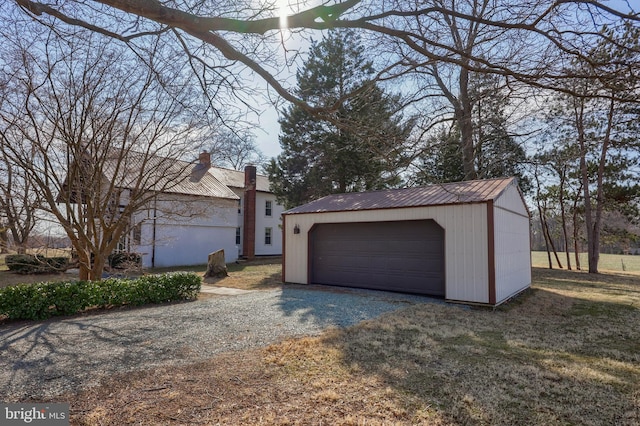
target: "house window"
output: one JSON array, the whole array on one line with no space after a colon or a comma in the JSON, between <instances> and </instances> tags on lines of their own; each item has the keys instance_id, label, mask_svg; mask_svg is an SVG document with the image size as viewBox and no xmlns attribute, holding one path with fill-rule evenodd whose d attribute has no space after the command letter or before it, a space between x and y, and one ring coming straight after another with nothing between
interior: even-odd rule
<instances>
[{"instance_id":1,"label":"house window","mask_svg":"<svg viewBox=\"0 0 640 426\"><path fill-rule=\"evenodd\" d=\"M142 222L139 222L134 226L133 231L133 244L136 245L140 245L141 243L142 226Z\"/></svg>"},{"instance_id":2,"label":"house window","mask_svg":"<svg viewBox=\"0 0 640 426\"><path fill-rule=\"evenodd\" d=\"M272 228L265 228L265 245L271 245L272 243Z\"/></svg>"},{"instance_id":3,"label":"house window","mask_svg":"<svg viewBox=\"0 0 640 426\"><path fill-rule=\"evenodd\" d=\"M241 200L238 200L238 213L240 216L241 212L242 202Z\"/></svg>"},{"instance_id":4,"label":"house window","mask_svg":"<svg viewBox=\"0 0 640 426\"><path fill-rule=\"evenodd\" d=\"M236 245L240 245L241 243L241 229L242 228L238 227L236 229L236 237L235 242L236 240Z\"/></svg>"},{"instance_id":5,"label":"house window","mask_svg":"<svg viewBox=\"0 0 640 426\"><path fill-rule=\"evenodd\" d=\"M268 200L265 203L265 216L270 217L272 216L272 201Z\"/></svg>"},{"instance_id":6,"label":"house window","mask_svg":"<svg viewBox=\"0 0 640 426\"><path fill-rule=\"evenodd\" d=\"M123 234L119 240L116 246L114 251L117 252L124 252L128 251L128 236L129 235Z\"/></svg>"}]
</instances>

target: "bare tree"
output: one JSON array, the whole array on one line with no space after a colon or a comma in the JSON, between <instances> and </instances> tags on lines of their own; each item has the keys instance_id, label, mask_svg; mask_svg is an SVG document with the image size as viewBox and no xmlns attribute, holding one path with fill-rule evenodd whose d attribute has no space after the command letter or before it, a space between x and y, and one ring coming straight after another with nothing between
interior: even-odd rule
<instances>
[{"instance_id":1,"label":"bare tree","mask_svg":"<svg viewBox=\"0 0 640 426\"><path fill-rule=\"evenodd\" d=\"M229 167L235 170L242 170L244 166L250 164L264 166L267 160L256 144L254 134L247 130L235 131L223 127L210 136L210 140L205 145L210 153L212 164L222 167Z\"/></svg>"},{"instance_id":2,"label":"bare tree","mask_svg":"<svg viewBox=\"0 0 640 426\"><path fill-rule=\"evenodd\" d=\"M640 146L638 135L638 118L640 114L640 105L637 100L640 87L637 71L640 67L640 50L638 46L640 30L627 24L601 30L607 36L590 51L593 61L580 60L571 65L581 74L592 73L592 80L568 79L567 84L574 94L557 95L551 108L557 111L550 123L558 144L575 159L571 172L579 182L575 186L580 188L581 196L575 195L574 199L580 198L582 203L590 273L597 273L603 226L603 218L607 210L622 212L632 207L637 196L637 171L634 176L634 167ZM569 173L558 169L572 164L556 150L548 149L548 154L558 163L555 167L558 175ZM637 216L637 212L632 210L630 216ZM563 198L564 192L560 191L558 195ZM574 214L577 207L574 201Z\"/></svg>"},{"instance_id":3,"label":"bare tree","mask_svg":"<svg viewBox=\"0 0 640 426\"><path fill-rule=\"evenodd\" d=\"M25 253L29 238L38 221L37 213L40 207L40 199L27 173L22 169L11 162L0 151L0 227L4 228L4 237L0 236L0 248L5 252L8 248L8 236L10 233L16 253Z\"/></svg>"},{"instance_id":4,"label":"bare tree","mask_svg":"<svg viewBox=\"0 0 640 426\"><path fill-rule=\"evenodd\" d=\"M314 111L293 95L283 84L288 74L278 79L284 65L277 58L295 58L296 54L287 47L288 35L310 35L304 30L320 30L337 27L362 29L371 34L380 34L396 47L395 56L381 72L380 79L405 74L411 70L426 70L436 63L449 63L468 71L498 74L539 86L565 90L562 83L566 76L563 57L588 58L587 52L597 40L609 38L598 31L602 25L625 20L637 24L640 18L628 3L621 2L617 7L595 0L570 0L558 2L535 0L522 3L508 0L483 0L407 2L402 0L347 0L325 1L319 6L311 7L312 1L300 1L291 6L294 10L283 20L279 15L284 13L277 2L256 2L251 0L207 2L195 1L120 0L76 1L49 3L33 0L14 0L26 13L43 23L55 27L61 34L76 27L82 27L134 46L140 39L160 34L177 42L193 66L203 72L195 74L206 89L210 80L222 77L233 83L248 83L235 69L229 72L228 64L240 63L259 75L285 99ZM279 55L274 55L274 48L283 47ZM284 25L288 29L286 34L280 31Z\"/></svg>"},{"instance_id":5,"label":"bare tree","mask_svg":"<svg viewBox=\"0 0 640 426\"><path fill-rule=\"evenodd\" d=\"M160 40L148 45L147 57L132 56L125 46L115 47L106 40L89 32L79 32L74 37L58 38L52 32L30 41L18 37L4 40L4 55L11 55L11 64L3 69L1 80L6 82L0 107L0 148L8 162L24 171L26 180L35 187L46 211L55 217L70 239L79 261L81 279L100 279L107 256L116 248L121 236L130 229L132 216L141 209L147 208L158 195L180 184L188 163L173 160L194 152L190 138L195 131L202 132L203 119L202 106L181 69L163 55ZM154 69L146 67L145 63L154 63Z\"/></svg>"},{"instance_id":6,"label":"bare tree","mask_svg":"<svg viewBox=\"0 0 640 426\"><path fill-rule=\"evenodd\" d=\"M333 104L313 107L299 99L287 86L289 73L285 71L300 57L288 44L312 35L314 30L333 28L356 28L373 37L388 55L377 55L382 66L373 81L410 78L408 87L417 95L411 101L417 106L432 93L419 84L425 74L430 77L428 89L432 88L432 79L453 79L455 84L436 84L447 97L444 87L449 87L449 100L461 128L461 140L466 178L474 178L470 127L471 101L466 95L469 75L473 73L495 74L503 78L506 85L523 84L576 96L580 99L594 98L625 101L628 93L623 90L580 91L583 84L567 84L568 79L589 84L594 82L615 81L620 73L637 74L637 43L629 43L610 32L600 30L605 26L619 27L622 22L638 28L640 17L630 2L611 3L597 0L568 0L562 1L534 0L523 2L508 0L429 0L422 2L409 2L402 0L328 0L313 8L310 1L296 2L294 11L284 20L276 2L256 2L252 0L221 0L216 2L139 0L112 0L49 2L34 0L12 0L27 16L54 29L57 35L64 37L81 28L118 40L135 52L143 52L148 41L160 37L167 46L173 46L190 65L192 78L199 83L212 108L219 113L227 106L221 99L230 94L249 108L253 94L252 76L259 75L283 98L311 112L322 114L330 120L344 100L358 94L348 93ZM586 214L587 228L593 233L589 243L592 263L597 264L598 225L601 219L597 204L593 216ZM596 46L607 46L616 56L591 54ZM585 203L589 211L590 186L584 184ZM145 65L158 72L158 63L146 61ZM576 61L587 65L582 67L568 67ZM596 191L596 202L603 202L601 194ZM606 148L600 159L606 159ZM443 70L456 70L445 75ZM281 31L286 22L287 31Z\"/></svg>"}]
</instances>

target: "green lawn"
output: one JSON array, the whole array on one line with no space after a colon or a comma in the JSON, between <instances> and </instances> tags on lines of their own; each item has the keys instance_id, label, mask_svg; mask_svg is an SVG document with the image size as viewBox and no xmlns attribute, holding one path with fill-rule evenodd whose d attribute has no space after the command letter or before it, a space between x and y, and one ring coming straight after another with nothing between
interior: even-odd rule
<instances>
[{"instance_id":1,"label":"green lawn","mask_svg":"<svg viewBox=\"0 0 640 426\"><path fill-rule=\"evenodd\" d=\"M601 253L598 268L601 271L624 272L631 273L640 273L640 255L624 255L602 254ZM548 267L548 262L547 253L542 251L532 251L532 266L545 268ZM586 253L580 253L581 270L587 270L588 265ZM567 268L566 253L557 253L562 263L563 268ZM571 266L575 270L575 258L573 253L571 253ZM559 267L552 253L553 264L554 268Z\"/></svg>"}]
</instances>

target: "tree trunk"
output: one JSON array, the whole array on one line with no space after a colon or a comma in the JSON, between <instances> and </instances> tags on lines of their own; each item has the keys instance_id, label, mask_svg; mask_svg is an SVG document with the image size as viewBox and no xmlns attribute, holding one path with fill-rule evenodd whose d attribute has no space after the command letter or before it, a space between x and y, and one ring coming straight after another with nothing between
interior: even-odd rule
<instances>
[{"instance_id":1,"label":"tree trunk","mask_svg":"<svg viewBox=\"0 0 640 426\"><path fill-rule=\"evenodd\" d=\"M566 178L566 166L563 166L560 175L559 196L559 200L561 212L561 223L564 241L565 241L565 249L567 264L567 269L572 271L570 256L569 244L569 240L567 228L566 213L564 202L564 186Z\"/></svg>"},{"instance_id":2,"label":"tree trunk","mask_svg":"<svg viewBox=\"0 0 640 426\"><path fill-rule=\"evenodd\" d=\"M456 120L459 126L464 176L464 180L472 180L477 179L477 174L475 166L475 152L473 138L472 103L468 93L469 77L469 71L463 68L460 73L459 81L460 85L459 98L459 102L454 111Z\"/></svg>"},{"instance_id":3,"label":"tree trunk","mask_svg":"<svg viewBox=\"0 0 640 426\"><path fill-rule=\"evenodd\" d=\"M541 203L541 198L540 189L541 187L537 171L537 164L534 169L534 176L536 184L536 202L539 214L540 220L540 224L544 239L547 252L548 259L549 265L549 269L553 269L550 247L552 249L555 255L557 261L560 268L563 268L559 259L549 232L546 220L545 207L544 209Z\"/></svg>"},{"instance_id":4,"label":"tree trunk","mask_svg":"<svg viewBox=\"0 0 640 426\"><path fill-rule=\"evenodd\" d=\"M543 225L544 223L543 229L546 234L547 237L555 258L560 269L564 269L562 264L558 254L554 243L549 231L548 224L546 220L544 220Z\"/></svg>"},{"instance_id":5,"label":"tree trunk","mask_svg":"<svg viewBox=\"0 0 640 426\"><path fill-rule=\"evenodd\" d=\"M86 281L90 280L90 266L91 262L90 261L91 255L87 250L80 248L79 250L76 246L76 252L78 257L79 279L82 281Z\"/></svg>"},{"instance_id":6,"label":"tree trunk","mask_svg":"<svg viewBox=\"0 0 640 426\"><path fill-rule=\"evenodd\" d=\"M575 112L576 125L580 150L580 170L582 182L585 212L584 211L587 239L588 269L589 273L598 273L599 248L594 245L594 234L592 210L591 197L589 187L589 177L586 156L587 154L586 139L584 128L584 99L579 99L580 104L576 107Z\"/></svg>"},{"instance_id":7,"label":"tree trunk","mask_svg":"<svg viewBox=\"0 0 640 426\"><path fill-rule=\"evenodd\" d=\"M598 269L602 215L605 203L603 183L608 151L611 141L611 135L613 124L613 118L615 110L615 102L612 93L607 116L607 126L604 139L602 144L596 179L596 200L595 217L593 221L592 242L593 251L590 255L589 272L592 272L591 262L594 263L593 273L597 273Z\"/></svg>"},{"instance_id":8,"label":"tree trunk","mask_svg":"<svg viewBox=\"0 0 640 426\"><path fill-rule=\"evenodd\" d=\"M545 231L545 226L544 222L545 220L543 216L542 209L539 203L538 204L538 210L540 218L540 224L543 236L545 242L546 252L547 252L548 264L549 269L553 269L553 266L551 254L549 240L546 232Z\"/></svg>"},{"instance_id":9,"label":"tree trunk","mask_svg":"<svg viewBox=\"0 0 640 426\"><path fill-rule=\"evenodd\" d=\"M579 257L580 250L579 241L579 226L577 206L578 200L579 199L578 195L582 189L582 182L576 194L573 205L573 230L574 250L576 269L581 271L581 265Z\"/></svg>"},{"instance_id":10,"label":"tree trunk","mask_svg":"<svg viewBox=\"0 0 640 426\"><path fill-rule=\"evenodd\" d=\"M89 280L94 281L99 281L102 279L102 275L107 258L105 256L96 254L94 258L92 266L90 272L90 276Z\"/></svg>"},{"instance_id":11,"label":"tree trunk","mask_svg":"<svg viewBox=\"0 0 640 426\"><path fill-rule=\"evenodd\" d=\"M0 228L0 254L3 254L8 253L8 233L6 228Z\"/></svg>"},{"instance_id":12,"label":"tree trunk","mask_svg":"<svg viewBox=\"0 0 640 426\"><path fill-rule=\"evenodd\" d=\"M464 176L464 180L472 180L477 179L477 174L475 164L475 150L473 138L472 102L469 96L469 71L463 66L460 70L458 85L459 93L457 97L452 93L444 80L440 77L437 67L432 68L433 75L438 85L447 99L453 107L455 120L458 125L460 133L460 148L462 155L462 159Z\"/></svg>"}]
</instances>

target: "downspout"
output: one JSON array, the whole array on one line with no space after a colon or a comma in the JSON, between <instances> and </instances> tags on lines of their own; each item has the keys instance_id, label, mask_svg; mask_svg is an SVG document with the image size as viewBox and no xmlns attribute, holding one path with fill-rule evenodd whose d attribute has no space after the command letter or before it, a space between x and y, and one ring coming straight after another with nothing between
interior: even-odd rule
<instances>
[{"instance_id":1,"label":"downspout","mask_svg":"<svg viewBox=\"0 0 640 426\"><path fill-rule=\"evenodd\" d=\"M157 209L157 197L158 196L154 197L154 213L153 217L152 238L152 250L151 267L153 268L155 267L155 263L156 241L156 231Z\"/></svg>"}]
</instances>

